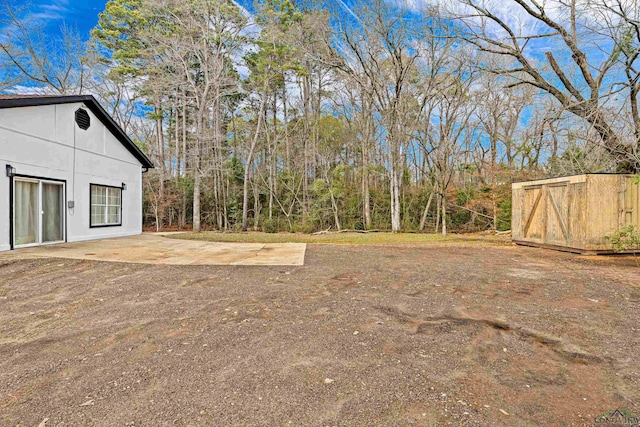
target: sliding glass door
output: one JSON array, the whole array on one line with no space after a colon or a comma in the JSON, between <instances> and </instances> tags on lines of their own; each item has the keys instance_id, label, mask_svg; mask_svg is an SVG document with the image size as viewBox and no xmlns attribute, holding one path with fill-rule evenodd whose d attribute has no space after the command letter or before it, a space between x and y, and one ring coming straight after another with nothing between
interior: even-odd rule
<instances>
[{"instance_id":1,"label":"sliding glass door","mask_svg":"<svg viewBox=\"0 0 640 427\"><path fill-rule=\"evenodd\" d=\"M63 185L55 183L41 182L42 194L42 243L59 242L64 240L63 219L63 208L64 202Z\"/></svg>"},{"instance_id":2,"label":"sliding glass door","mask_svg":"<svg viewBox=\"0 0 640 427\"><path fill-rule=\"evenodd\" d=\"M16 179L14 189L14 226L15 246L29 245L39 243L39 181L25 181Z\"/></svg>"},{"instance_id":3,"label":"sliding glass door","mask_svg":"<svg viewBox=\"0 0 640 427\"><path fill-rule=\"evenodd\" d=\"M64 187L62 183L42 180L15 178L14 185L14 246L27 246L64 241Z\"/></svg>"}]
</instances>

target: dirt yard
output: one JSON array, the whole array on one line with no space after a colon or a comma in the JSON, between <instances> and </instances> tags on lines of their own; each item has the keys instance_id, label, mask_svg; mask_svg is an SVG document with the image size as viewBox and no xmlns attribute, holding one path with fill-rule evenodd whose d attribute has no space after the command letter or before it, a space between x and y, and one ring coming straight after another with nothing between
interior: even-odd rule
<instances>
[{"instance_id":1,"label":"dirt yard","mask_svg":"<svg viewBox=\"0 0 640 427\"><path fill-rule=\"evenodd\" d=\"M0 426L232 426L352 426L359 425L580 426L593 424L593 418L618 407L640 414L640 269L631 257L589 258L538 249L491 245L485 247L429 246L308 245L304 267L166 266L59 259L0 259Z\"/></svg>"}]
</instances>

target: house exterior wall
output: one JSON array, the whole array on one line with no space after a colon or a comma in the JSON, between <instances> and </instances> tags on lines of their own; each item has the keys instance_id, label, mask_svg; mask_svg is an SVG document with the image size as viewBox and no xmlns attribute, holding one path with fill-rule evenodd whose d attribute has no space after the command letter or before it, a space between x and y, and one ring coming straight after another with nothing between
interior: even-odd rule
<instances>
[{"instance_id":1,"label":"house exterior wall","mask_svg":"<svg viewBox=\"0 0 640 427\"><path fill-rule=\"evenodd\" d=\"M142 233L142 165L113 135L89 109L85 108L91 119L91 126L86 130L80 129L75 123L75 112L83 103L73 103L2 109L0 114L0 251L10 249L10 180L5 173L5 164L9 164L16 168L16 174L65 181L65 191L66 234L68 242L134 235ZM122 191L122 226L90 228L90 184L120 187L126 183L126 190ZM74 209L66 207L68 200L75 203Z\"/></svg>"}]
</instances>

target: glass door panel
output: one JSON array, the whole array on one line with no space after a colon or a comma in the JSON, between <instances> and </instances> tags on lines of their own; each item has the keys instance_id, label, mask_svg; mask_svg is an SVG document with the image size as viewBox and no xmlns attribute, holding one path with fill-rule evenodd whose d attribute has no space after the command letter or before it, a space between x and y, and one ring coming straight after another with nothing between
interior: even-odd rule
<instances>
[{"instance_id":1,"label":"glass door panel","mask_svg":"<svg viewBox=\"0 0 640 427\"><path fill-rule=\"evenodd\" d=\"M14 230L16 246L34 244L39 243L39 182L15 180L14 208L15 228Z\"/></svg>"},{"instance_id":2,"label":"glass door panel","mask_svg":"<svg viewBox=\"0 0 640 427\"><path fill-rule=\"evenodd\" d=\"M44 182L42 184L42 243L64 241L63 230L63 185Z\"/></svg>"}]
</instances>

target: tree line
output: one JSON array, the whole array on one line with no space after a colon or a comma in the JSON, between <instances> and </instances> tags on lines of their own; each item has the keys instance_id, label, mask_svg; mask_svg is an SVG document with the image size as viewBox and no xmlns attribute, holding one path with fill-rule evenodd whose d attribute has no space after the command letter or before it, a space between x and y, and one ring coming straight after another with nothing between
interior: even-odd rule
<instances>
[{"instance_id":1,"label":"tree line","mask_svg":"<svg viewBox=\"0 0 640 427\"><path fill-rule=\"evenodd\" d=\"M249 11L231 0L109 0L88 42L66 27L59 40L49 40L43 28L29 19L30 11L4 3L3 21L8 31L0 46L4 73L0 89L13 92L18 88L65 94L90 93L97 97L157 166L144 177L144 223L157 229L176 228L313 232L328 229L382 229L395 231L503 230L510 229L510 184L514 180L588 172L640 172L640 119L637 100L640 89L640 11L630 2L562 2L551 9L533 0L510 0L499 7L472 0L420 6L419 2L372 0L350 6L343 1L259 0ZM515 10L522 22L509 18Z\"/></svg>"}]
</instances>

